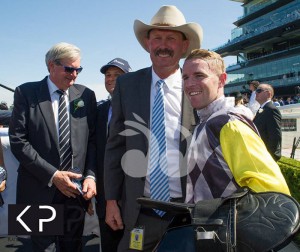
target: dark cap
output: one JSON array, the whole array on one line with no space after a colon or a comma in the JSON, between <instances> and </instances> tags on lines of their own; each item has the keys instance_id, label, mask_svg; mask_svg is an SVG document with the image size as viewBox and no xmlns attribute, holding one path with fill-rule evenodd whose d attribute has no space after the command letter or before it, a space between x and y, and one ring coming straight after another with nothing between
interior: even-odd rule
<instances>
[{"instance_id":1,"label":"dark cap","mask_svg":"<svg viewBox=\"0 0 300 252\"><path fill-rule=\"evenodd\" d=\"M100 72L104 74L105 74L105 73L109 67L114 66L119 68L126 73L130 72L132 70L128 62L125 60L121 58L116 58L112 60L105 65L101 67Z\"/></svg>"}]
</instances>

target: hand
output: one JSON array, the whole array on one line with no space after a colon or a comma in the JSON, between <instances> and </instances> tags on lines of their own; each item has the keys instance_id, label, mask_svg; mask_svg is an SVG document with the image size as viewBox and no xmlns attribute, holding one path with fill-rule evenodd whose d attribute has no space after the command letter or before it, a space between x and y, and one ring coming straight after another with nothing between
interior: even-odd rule
<instances>
[{"instance_id":1,"label":"hand","mask_svg":"<svg viewBox=\"0 0 300 252\"><path fill-rule=\"evenodd\" d=\"M0 187L0 192L3 192L5 190L6 186L6 180L5 180L1 182Z\"/></svg>"},{"instance_id":2,"label":"hand","mask_svg":"<svg viewBox=\"0 0 300 252\"><path fill-rule=\"evenodd\" d=\"M92 201L90 201L88 207L87 212L90 216L94 215L94 211Z\"/></svg>"},{"instance_id":3,"label":"hand","mask_svg":"<svg viewBox=\"0 0 300 252\"><path fill-rule=\"evenodd\" d=\"M75 198L76 196L80 194L80 193L77 188L71 180L72 179L79 179L83 176L82 175L67 171L57 171L54 176L53 179L53 183L57 188L59 190L66 196Z\"/></svg>"},{"instance_id":4,"label":"hand","mask_svg":"<svg viewBox=\"0 0 300 252\"><path fill-rule=\"evenodd\" d=\"M119 207L116 200L107 200L106 203L106 216L105 221L114 231L124 229L123 221L122 220Z\"/></svg>"},{"instance_id":5,"label":"hand","mask_svg":"<svg viewBox=\"0 0 300 252\"><path fill-rule=\"evenodd\" d=\"M84 194L83 193L83 197L87 200L91 199L91 198L97 194L96 189L96 184L94 179L92 178L86 178L83 183L83 185L82 190Z\"/></svg>"}]
</instances>

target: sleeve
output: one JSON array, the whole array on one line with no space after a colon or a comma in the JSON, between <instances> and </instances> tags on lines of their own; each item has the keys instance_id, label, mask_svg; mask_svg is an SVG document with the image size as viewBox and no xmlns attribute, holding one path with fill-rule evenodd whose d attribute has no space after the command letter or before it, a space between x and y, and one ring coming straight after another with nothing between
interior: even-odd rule
<instances>
[{"instance_id":1,"label":"sleeve","mask_svg":"<svg viewBox=\"0 0 300 252\"><path fill-rule=\"evenodd\" d=\"M272 109L267 111L268 115L266 115L269 119L267 124L266 125L267 140L268 144L269 152L273 154L275 159L276 160L280 159L281 155L280 151L281 149L281 143L282 139L280 123L281 121L281 116L280 111L276 109Z\"/></svg>"},{"instance_id":2,"label":"sleeve","mask_svg":"<svg viewBox=\"0 0 300 252\"><path fill-rule=\"evenodd\" d=\"M123 154L124 156L126 146L125 137L120 134L125 128L124 123L124 117L122 109L121 92L120 85L118 77L112 100L112 115L110 123L109 132L109 137L106 145L104 163L104 186L105 196L106 200L117 200L121 199L124 176L124 172L121 165L121 161Z\"/></svg>"},{"instance_id":3,"label":"sleeve","mask_svg":"<svg viewBox=\"0 0 300 252\"><path fill-rule=\"evenodd\" d=\"M29 140L30 131L29 120L29 107L31 106L22 92L20 87L17 87L15 91L14 98L14 107L9 126L9 135L11 150L14 155L19 162L22 167L47 186L53 174L58 170L56 168L44 159L43 159L32 145ZM33 136L35 132L31 132L31 136Z\"/></svg>"},{"instance_id":4,"label":"sleeve","mask_svg":"<svg viewBox=\"0 0 300 252\"><path fill-rule=\"evenodd\" d=\"M96 132L96 121L97 111L96 98L95 93L91 90L90 95L90 96L88 100L89 108L87 117L88 119L88 125L89 131L87 148L86 153L85 172L85 176L88 177L92 178L96 180Z\"/></svg>"},{"instance_id":5,"label":"sleeve","mask_svg":"<svg viewBox=\"0 0 300 252\"><path fill-rule=\"evenodd\" d=\"M244 123L238 120L234 120L226 124L222 129L220 135L220 142L225 161L226 161L238 185L242 187L247 186L256 192L275 191L290 195L289 189L279 167L269 153L260 137L249 127Z\"/></svg>"}]
</instances>

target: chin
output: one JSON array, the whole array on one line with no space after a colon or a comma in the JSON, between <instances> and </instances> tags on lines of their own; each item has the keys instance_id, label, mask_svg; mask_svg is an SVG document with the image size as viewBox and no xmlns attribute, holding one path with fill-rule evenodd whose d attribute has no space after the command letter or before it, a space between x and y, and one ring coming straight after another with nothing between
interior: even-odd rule
<instances>
[{"instance_id":1,"label":"chin","mask_svg":"<svg viewBox=\"0 0 300 252\"><path fill-rule=\"evenodd\" d=\"M199 109L200 105L199 107L199 104L191 102L191 106L195 109Z\"/></svg>"},{"instance_id":2,"label":"chin","mask_svg":"<svg viewBox=\"0 0 300 252\"><path fill-rule=\"evenodd\" d=\"M71 82L70 82L66 85L69 87L70 87L76 82L73 81Z\"/></svg>"}]
</instances>

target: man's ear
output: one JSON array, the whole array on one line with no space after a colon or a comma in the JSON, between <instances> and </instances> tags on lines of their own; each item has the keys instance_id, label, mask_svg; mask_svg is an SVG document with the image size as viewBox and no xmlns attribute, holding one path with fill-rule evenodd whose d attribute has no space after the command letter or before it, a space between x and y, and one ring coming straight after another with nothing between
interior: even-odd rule
<instances>
[{"instance_id":1,"label":"man's ear","mask_svg":"<svg viewBox=\"0 0 300 252\"><path fill-rule=\"evenodd\" d=\"M222 73L219 77L219 87L224 87L226 83L227 78L227 74L226 73Z\"/></svg>"},{"instance_id":2,"label":"man's ear","mask_svg":"<svg viewBox=\"0 0 300 252\"><path fill-rule=\"evenodd\" d=\"M54 61L50 60L49 62L48 60L48 68L50 74L53 70L55 64Z\"/></svg>"},{"instance_id":3,"label":"man's ear","mask_svg":"<svg viewBox=\"0 0 300 252\"><path fill-rule=\"evenodd\" d=\"M182 54L185 54L186 53L190 43L190 41L186 39L186 40L183 41L184 45L183 47Z\"/></svg>"},{"instance_id":4,"label":"man's ear","mask_svg":"<svg viewBox=\"0 0 300 252\"><path fill-rule=\"evenodd\" d=\"M148 51L150 51L149 46L149 40L146 36L144 39L144 44L145 44Z\"/></svg>"}]
</instances>

